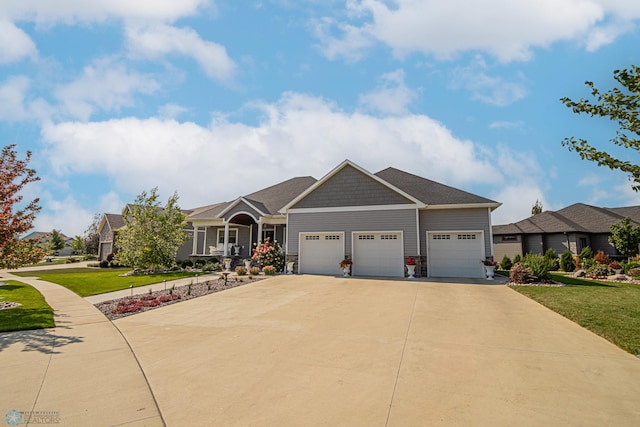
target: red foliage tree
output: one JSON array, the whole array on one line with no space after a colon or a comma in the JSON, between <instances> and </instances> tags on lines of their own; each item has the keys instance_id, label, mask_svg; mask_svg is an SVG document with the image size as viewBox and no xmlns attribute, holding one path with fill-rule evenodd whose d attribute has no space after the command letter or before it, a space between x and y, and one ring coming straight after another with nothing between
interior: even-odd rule
<instances>
[{"instance_id":1,"label":"red foliage tree","mask_svg":"<svg viewBox=\"0 0 640 427\"><path fill-rule=\"evenodd\" d=\"M28 241L19 239L19 235L31 229L36 214L40 209L37 198L16 210L15 205L20 204L23 198L19 193L25 185L39 180L34 169L27 168L28 163L31 157L31 152L27 151L25 160L18 159L14 144L3 148L0 157L0 268L16 268L22 265L37 262L44 256L44 251L37 245L38 241L32 240Z\"/></svg>"}]
</instances>

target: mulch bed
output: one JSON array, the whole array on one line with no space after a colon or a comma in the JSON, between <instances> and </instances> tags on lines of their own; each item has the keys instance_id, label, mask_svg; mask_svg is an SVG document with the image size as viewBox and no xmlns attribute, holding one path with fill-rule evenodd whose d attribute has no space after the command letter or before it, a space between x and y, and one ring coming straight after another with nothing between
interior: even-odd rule
<instances>
[{"instance_id":1,"label":"mulch bed","mask_svg":"<svg viewBox=\"0 0 640 427\"><path fill-rule=\"evenodd\" d=\"M94 305L108 318L113 320L172 304L232 288L255 282L267 278L264 276L252 276L252 278L244 277L237 277L229 278L225 286L224 279L215 279L196 284L185 285L166 290L156 291L149 293L102 302Z\"/></svg>"}]
</instances>

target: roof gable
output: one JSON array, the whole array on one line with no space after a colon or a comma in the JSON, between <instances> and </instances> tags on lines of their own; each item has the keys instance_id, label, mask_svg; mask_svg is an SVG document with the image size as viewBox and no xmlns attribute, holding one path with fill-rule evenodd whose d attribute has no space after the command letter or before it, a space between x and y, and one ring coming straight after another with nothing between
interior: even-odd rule
<instances>
[{"instance_id":1,"label":"roof gable","mask_svg":"<svg viewBox=\"0 0 640 427\"><path fill-rule=\"evenodd\" d=\"M294 208L327 208L365 206L420 204L420 201L389 183L361 168L348 160L345 161L314 184L288 204L283 210Z\"/></svg>"}]
</instances>

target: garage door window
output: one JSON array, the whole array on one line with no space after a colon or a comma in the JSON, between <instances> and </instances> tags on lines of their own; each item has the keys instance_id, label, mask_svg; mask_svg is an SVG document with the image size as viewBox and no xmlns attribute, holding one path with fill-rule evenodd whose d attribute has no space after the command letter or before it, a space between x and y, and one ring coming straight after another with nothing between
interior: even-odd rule
<instances>
[{"instance_id":1,"label":"garage door window","mask_svg":"<svg viewBox=\"0 0 640 427\"><path fill-rule=\"evenodd\" d=\"M384 234L380 236L381 240L396 240L398 239L398 235L396 234Z\"/></svg>"},{"instance_id":2,"label":"garage door window","mask_svg":"<svg viewBox=\"0 0 640 427\"><path fill-rule=\"evenodd\" d=\"M458 240L474 240L476 239L476 235L474 234L458 234L457 236Z\"/></svg>"},{"instance_id":3,"label":"garage door window","mask_svg":"<svg viewBox=\"0 0 640 427\"><path fill-rule=\"evenodd\" d=\"M433 234L432 237L433 240L450 240L450 237L452 237L448 234Z\"/></svg>"},{"instance_id":4,"label":"garage door window","mask_svg":"<svg viewBox=\"0 0 640 427\"><path fill-rule=\"evenodd\" d=\"M325 237L325 240L340 240L341 238L341 236L339 235L327 235L323 237Z\"/></svg>"},{"instance_id":5,"label":"garage door window","mask_svg":"<svg viewBox=\"0 0 640 427\"><path fill-rule=\"evenodd\" d=\"M307 235L306 237L305 235L305 240L309 241L312 240L319 240L320 238L320 236L314 235Z\"/></svg>"},{"instance_id":6,"label":"garage door window","mask_svg":"<svg viewBox=\"0 0 640 427\"><path fill-rule=\"evenodd\" d=\"M374 240L374 235L367 234L365 235L358 235L358 240Z\"/></svg>"}]
</instances>

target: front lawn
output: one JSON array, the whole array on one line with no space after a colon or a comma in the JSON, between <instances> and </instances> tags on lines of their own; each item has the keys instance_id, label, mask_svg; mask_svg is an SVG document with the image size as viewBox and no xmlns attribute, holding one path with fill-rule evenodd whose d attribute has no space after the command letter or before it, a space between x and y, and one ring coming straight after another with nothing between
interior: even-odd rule
<instances>
[{"instance_id":1,"label":"front lawn","mask_svg":"<svg viewBox=\"0 0 640 427\"><path fill-rule=\"evenodd\" d=\"M513 289L527 296L573 321L610 341L625 350L635 355L640 355L640 285L636 284L579 279L555 273L551 275L554 281L565 283L566 287L520 286L514 286Z\"/></svg>"},{"instance_id":2,"label":"front lawn","mask_svg":"<svg viewBox=\"0 0 640 427\"><path fill-rule=\"evenodd\" d=\"M14 308L0 310L0 332L37 329L54 327L53 310L46 302L43 296L36 289L29 285L16 281L5 281L6 285L0 286L0 302L12 302L19 303L22 305Z\"/></svg>"},{"instance_id":3,"label":"front lawn","mask_svg":"<svg viewBox=\"0 0 640 427\"><path fill-rule=\"evenodd\" d=\"M98 269L76 268L69 268L67 269L59 269L17 272L11 273L23 277L38 277L46 281L58 284L65 287L83 297L105 293L129 288L131 284L135 287L157 283L161 283L165 280L169 281L194 276L203 273L189 272L175 272L159 274L128 276L120 276L131 269Z\"/></svg>"}]
</instances>

